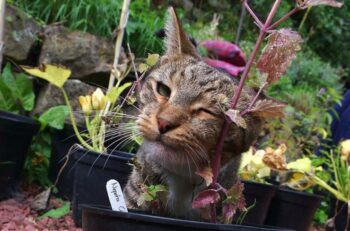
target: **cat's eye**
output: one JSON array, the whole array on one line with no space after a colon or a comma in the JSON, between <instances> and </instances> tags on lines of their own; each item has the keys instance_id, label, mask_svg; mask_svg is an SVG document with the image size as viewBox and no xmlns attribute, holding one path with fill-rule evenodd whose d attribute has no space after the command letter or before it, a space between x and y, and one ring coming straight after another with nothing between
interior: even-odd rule
<instances>
[{"instance_id":1,"label":"cat's eye","mask_svg":"<svg viewBox=\"0 0 350 231\"><path fill-rule=\"evenodd\" d=\"M203 112L209 114L213 116L215 116L217 115L213 112L205 108L199 108L195 110L195 113L198 113Z\"/></svg>"},{"instance_id":2,"label":"cat's eye","mask_svg":"<svg viewBox=\"0 0 350 231\"><path fill-rule=\"evenodd\" d=\"M167 86L160 82L157 82L157 90L158 94L160 94L162 96L166 97L170 97L171 91L171 89Z\"/></svg>"}]
</instances>

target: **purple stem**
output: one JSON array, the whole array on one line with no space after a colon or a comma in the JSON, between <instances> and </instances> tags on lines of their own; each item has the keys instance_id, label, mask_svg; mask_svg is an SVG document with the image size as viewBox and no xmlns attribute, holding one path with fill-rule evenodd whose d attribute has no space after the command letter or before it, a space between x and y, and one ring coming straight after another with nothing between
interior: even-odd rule
<instances>
[{"instance_id":1,"label":"purple stem","mask_svg":"<svg viewBox=\"0 0 350 231\"><path fill-rule=\"evenodd\" d=\"M269 26L268 30L272 30L272 29L277 27L280 24L290 17L297 12L300 11L300 8L296 7L294 8L281 18L275 22L271 25Z\"/></svg>"},{"instance_id":2,"label":"purple stem","mask_svg":"<svg viewBox=\"0 0 350 231\"><path fill-rule=\"evenodd\" d=\"M255 22L256 22L260 29L261 28L263 27L263 24L254 12L250 7L248 3L247 4L247 0L243 0L243 3L245 7L249 13L253 18Z\"/></svg>"},{"instance_id":3,"label":"purple stem","mask_svg":"<svg viewBox=\"0 0 350 231\"><path fill-rule=\"evenodd\" d=\"M240 96L245 82L247 78L252 65L254 60L261 45L265 36L266 32L270 25L274 16L275 15L280 4L282 0L276 0L268 16L264 25L260 29L260 33L252 53L250 56L243 73L240 80L237 90L235 92L231 102L230 106L233 110L237 106L238 102ZM211 184L216 184L218 176L221 163L221 157L224 145L224 141L227 134L229 130L229 126L231 122L229 118L225 117L224 123L220 133L219 139L217 144L215 153L211 163L213 174L213 183ZM215 214L216 206L214 205L210 207L212 215ZM211 219L216 221L216 216ZM247 5L245 0L242 2ZM252 9L247 9L248 11Z\"/></svg>"}]
</instances>

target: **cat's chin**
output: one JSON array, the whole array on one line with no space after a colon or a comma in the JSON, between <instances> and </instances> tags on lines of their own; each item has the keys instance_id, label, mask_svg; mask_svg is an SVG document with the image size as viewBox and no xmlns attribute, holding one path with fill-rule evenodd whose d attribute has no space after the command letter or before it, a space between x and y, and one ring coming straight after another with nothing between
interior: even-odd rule
<instances>
[{"instance_id":1,"label":"cat's chin","mask_svg":"<svg viewBox=\"0 0 350 231\"><path fill-rule=\"evenodd\" d=\"M147 159L151 160L152 162L157 163L166 169L173 172L177 172L178 169L182 169L184 167L188 168L189 163L184 155L186 155L185 151L180 148L176 148L169 146L165 144L161 141L155 141L145 140L142 146L143 151L147 153ZM191 166L192 169L195 169L195 166Z\"/></svg>"}]
</instances>

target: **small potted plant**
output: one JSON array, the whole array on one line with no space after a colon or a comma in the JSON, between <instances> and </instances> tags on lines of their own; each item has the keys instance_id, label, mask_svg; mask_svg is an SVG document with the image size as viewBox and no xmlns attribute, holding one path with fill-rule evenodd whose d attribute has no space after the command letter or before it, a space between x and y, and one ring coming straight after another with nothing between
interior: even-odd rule
<instances>
[{"instance_id":1,"label":"small potted plant","mask_svg":"<svg viewBox=\"0 0 350 231\"><path fill-rule=\"evenodd\" d=\"M350 226L350 205L349 207L350 198L350 140L345 140L336 148L327 152L323 152L325 159L324 163L325 167L332 177L328 180L322 179L320 172L325 171L320 167L316 169L311 167L311 161L307 158L301 159L298 164L290 167L294 170L291 175L288 185L294 188L306 188L317 185L331 193L337 200L333 213L334 216L330 218L327 225L336 230L349 230Z\"/></svg>"},{"instance_id":2,"label":"small potted plant","mask_svg":"<svg viewBox=\"0 0 350 231\"><path fill-rule=\"evenodd\" d=\"M302 184L294 184L290 182L284 183L284 181L280 180L281 185L278 189L271 203L267 218L266 219L265 224L270 225L294 229L297 230L307 230L310 226L312 222L314 215L320 204L321 200L321 196L311 193L303 192L307 187ZM311 171L317 171L311 167L311 161L307 158L303 158L287 164L286 169L281 174L282 176L285 175L289 176L290 172L294 169L298 169L305 168Z\"/></svg>"},{"instance_id":3,"label":"small potted plant","mask_svg":"<svg viewBox=\"0 0 350 231\"><path fill-rule=\"evenodd\" d=\"M0 160L0 200L9 197L15 192L16 186L20 178L24 162L33 137L39 130L40 124L32 118L26 116L26 113L33 109L35 97L33 90L32 81L24 74L15 74L12 70L10 64L7 64L4 69L0 77Z\"/></svg>"},{"instance_id":4,"label":"small potted plant","mask_svg":"<svg viewBox=\"0 0 350 231\"><path fill-rule=\"evenodd\" d=\"M240 177L243 181L244 185L244 189L243 194L246 200L247 205L251 207L248 211L243 221L244 223L251 224L264 224L270 205L271 201L275 194L276 187L265 180L271 176L271 168L264 163L264 157L267 153L266 150L255 150L252 148L247 152L242 154L242 158L239 173Z\"/></svg>"}]
</instances>

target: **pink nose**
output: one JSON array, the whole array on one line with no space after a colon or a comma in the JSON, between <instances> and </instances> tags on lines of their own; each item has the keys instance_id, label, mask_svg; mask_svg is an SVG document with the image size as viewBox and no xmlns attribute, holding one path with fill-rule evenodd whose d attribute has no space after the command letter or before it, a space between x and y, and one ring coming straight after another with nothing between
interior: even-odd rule
<instances>
[{"instance_id":1,"label":"pink nose","mask_svg":"<svg viewBox=\"0 0 350 231\"><path fill-rule=\"evenodd\" d=\"M158 128L158 129L161 135L162 134L163 134L176 127L177 127L176 125L166 120L161 118L157 118Z\"/></svg>"}]
</instances>

